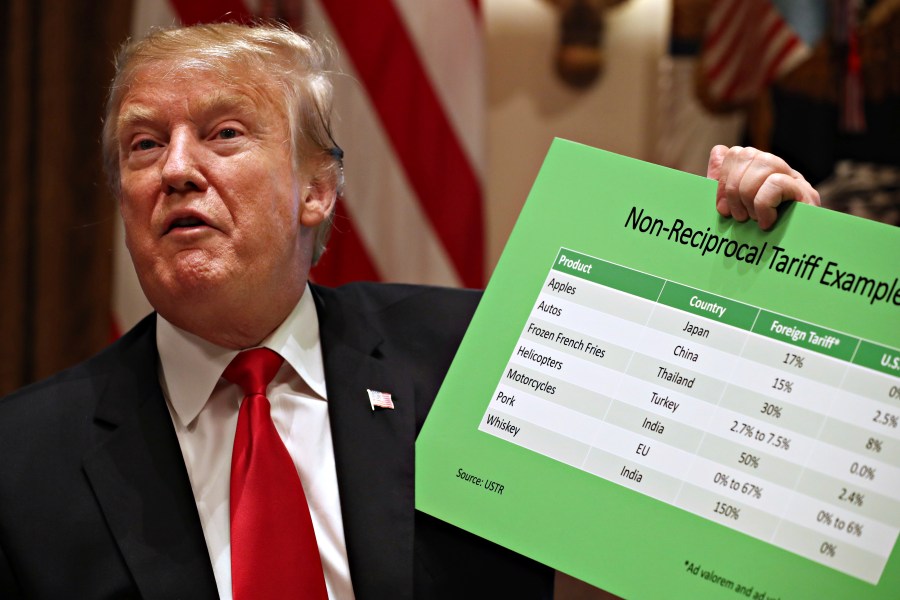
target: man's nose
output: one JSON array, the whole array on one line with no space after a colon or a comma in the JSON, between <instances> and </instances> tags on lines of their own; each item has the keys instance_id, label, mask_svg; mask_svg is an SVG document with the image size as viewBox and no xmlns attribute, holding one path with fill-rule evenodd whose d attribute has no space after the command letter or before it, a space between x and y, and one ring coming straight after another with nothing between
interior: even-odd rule
<instances>
[{"instance_id":1,"label":"man's nose","mask_svg":"<svg viewBox=\"0 0 900 600\"><path fill-rule=\"evenodd\" d=\"M166 149L166 155L161 174L161 180L164 191L168 194L191 191L201 191L205 189L207 184L202 169L202 144L188 131L175 131L172 136Z\"/></svg>"}]
</instances>

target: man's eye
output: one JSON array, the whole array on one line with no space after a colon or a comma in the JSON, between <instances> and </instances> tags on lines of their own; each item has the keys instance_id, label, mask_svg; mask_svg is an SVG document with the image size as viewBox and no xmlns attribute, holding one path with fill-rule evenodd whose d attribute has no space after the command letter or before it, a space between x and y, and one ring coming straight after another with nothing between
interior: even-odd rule
<instances>
[{"instance_id":1,"label":"man's eye","mask_svg":"<svg viewBox=\"0 0 900 600\"><path fill-rule=\"evenodd\" d=\"M153 140L149 139L141 139L133 146L137 150L149 150L155 148L157 145Z\"/></svg>"},{"instance_id":2,"label":"man's eye","mask_svg":"<svg viewBox=\"0 0 900 600\"><path fill-rule=\"evenodd\" d=\"M218 132L218 136L222 139L232 139L238 137L239 133L235 129L229 128L224 128Z\"/></svg>"}]
</instances>

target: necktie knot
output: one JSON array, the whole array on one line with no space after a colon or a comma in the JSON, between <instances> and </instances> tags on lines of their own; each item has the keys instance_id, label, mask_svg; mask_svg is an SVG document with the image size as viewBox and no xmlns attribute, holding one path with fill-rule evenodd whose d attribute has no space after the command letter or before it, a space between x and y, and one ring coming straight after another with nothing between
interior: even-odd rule
<instances>
[{"instance_id":1,"label":"necktie knot","mask_svg":"<svg viewBox=\"0 0 900 600\"><path fill-rule=\"evenodd\" d=\"M267 387L276 374L283 362L283 357L268 348L257 348L240 352L231 362L225 370L222 377L230 382L240 386L246 396L257 395L265 395Z\"/></svg>"}]
</instances>

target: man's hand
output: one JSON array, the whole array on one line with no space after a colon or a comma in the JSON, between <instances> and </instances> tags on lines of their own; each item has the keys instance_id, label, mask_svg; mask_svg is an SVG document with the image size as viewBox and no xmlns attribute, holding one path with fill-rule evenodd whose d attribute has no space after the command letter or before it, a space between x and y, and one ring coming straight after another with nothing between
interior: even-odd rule
<instances>
[{"instance_id":1,"label":"man's hand","mask_svg":"<svg viewBox=\"0 0 900 600\"><path fill-rule=\"evenodd\" d=\"M711 149L708 167L707 177L718 181L716 208L723 217L732 217L741 222L751 218L757 221L761 229L768 230L777 219L776 209L783 201L792 200L816 206L821 206L819 194L802 176L779 157L753 148L736 146L731 148L719 145Z\"/></svg>"}]
</instances>

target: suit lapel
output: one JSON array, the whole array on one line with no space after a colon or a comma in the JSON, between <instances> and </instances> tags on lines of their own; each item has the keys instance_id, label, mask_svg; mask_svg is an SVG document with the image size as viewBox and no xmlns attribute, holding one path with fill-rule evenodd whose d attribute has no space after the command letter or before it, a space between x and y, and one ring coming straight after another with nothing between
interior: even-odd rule
<instances>
[{"instance_id":1,"label":"suit lapel","mask_svg":"<svg viewBox=\"0 0 900 600\"><path fill-rule=\"evenodd\" d=\"M314 289L319 319L331 426L350 570L356 598L413 598L414 466L415 421L413 387L408 378L391 363L390 347L372 327L362 309L349 303L332 290ZM371 409L366 392L367 388L393 394L395 410Z\"/></svg>"},{"instance_id":2,"label":"suit lapel","mask_svg":"<svg viewBox=\"0 0 900 600\"><path fill-rule=\"evenodd\" d=\"M99 444L84 458L84 469L117 544L143 598L218 598L215 581L189 481L173 426L157 379L157 353L155 343L155 319L149 318L142 323L133 334L119 342L124 348L121 363L111 370L110 379L99 403L95 419Z\"/></svg>"}]
</instances>

